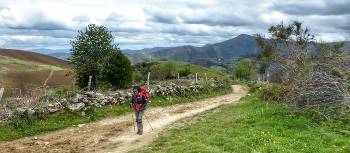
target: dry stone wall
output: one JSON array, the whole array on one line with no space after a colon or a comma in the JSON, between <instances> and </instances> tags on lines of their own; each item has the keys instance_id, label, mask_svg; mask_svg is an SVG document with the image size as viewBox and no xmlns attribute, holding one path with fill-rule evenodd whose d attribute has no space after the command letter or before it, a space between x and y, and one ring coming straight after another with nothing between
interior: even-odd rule
<instances>
[{"instance_id":1,"label":"dry stone wall","mask_svg":"<svg viewBox=\"0 0 350 153\"><path fill-rule=\"evenodd\" d=\"M117 105L122 103L127 102L131 99L132 93L129 91L117 91L104 93L98 92L89 91L85 92L80 92L63 98L57 99L53 98L46 101L47 102L40 102L45 105L38 107L34 108L22 107L11 110L12 109L0 109L0 121L4 121L9 120L13 115L15 111L16 114L26 112L34 113L36 112L53 113L64 110L67 111L84 111L92 107L101 107L108 104ZM161 96L165 97L169 96L194 93L194 92L198 92L204 89L203 85L196 84L187 86L183 85L179 85L171 83L167 85L159 85L151 86L150 93L151 96ZM219 88L223 87L223 84L217 84L219 83L210 85L211 88Z\"/></svg>"}]
</instances>

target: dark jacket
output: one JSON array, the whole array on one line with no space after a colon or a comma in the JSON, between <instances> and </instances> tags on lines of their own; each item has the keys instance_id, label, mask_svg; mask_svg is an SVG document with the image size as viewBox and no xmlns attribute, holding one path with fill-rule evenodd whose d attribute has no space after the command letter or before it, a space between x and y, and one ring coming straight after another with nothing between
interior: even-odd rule
<instances>
[{"instance_id":1,"label":"dark jacket","mask_svg":"<svg viewBox=\"0 0 350 153\"><path fill-rule=\"evenodd\" d=\"M142 94L142 98L141 100L141 95L139 94L135 96L133 95L131 99L131 103L134 107L136 110L136 107L134 106L139 105L141 104L140 111L143 110L145 110L147 106L147 100L145 96L143 95Z\"/></svg>"}]
</instances>

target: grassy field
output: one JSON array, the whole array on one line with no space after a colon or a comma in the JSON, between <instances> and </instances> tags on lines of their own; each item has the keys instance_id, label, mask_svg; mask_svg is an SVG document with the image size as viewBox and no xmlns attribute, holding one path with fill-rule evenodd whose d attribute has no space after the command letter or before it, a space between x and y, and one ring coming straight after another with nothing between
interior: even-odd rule
<instances>
[{"instance_id":1,"label":"grassy field","mask_svg":"<svg viewBox=\"0 0 350 153\"><path fill-rule=\"evenodd\" d=\"M192 75L193 74L198 73L199 77L205 78L205 73L207 73L207 77L212 78L227 78L227 74L226 74L219 70L215 69L206 68L201 66L196 65L185 62L175 61L159 61L159 63L170 63L174 65L175 65L176 72L179 72L184 70L188 67Z\"/></svg>"},{"instance_id":2,"label":"grassy field","mask_svg":"<svg viewBox=\"0 0 350 153\"><path fill-rule=\"evenodd\" d=\"M124 114L128 112L132 111L129 107L128 101L126 103L119 105L110 105L99 108L94 108L90 110L85 112L85 115L81 115L80 113L63 111L59 112L49 115L45 114L41 115L24 117L17 121L7 124L0 124L0 141L6 141L28 136L30 136L67 127L79 124L86 123L98 120L103 118L115 116ZM191 102L199 100L204 98L209 97L226 94L232 91L229 87L225 89L217 90L207 90L185 97L174 97L170 100L162 97L155 97L151 99L150 107L159 106L163 106L181 103Z\"/></svg>"},{"instance_id":3,"label":"grassy field","mask_svg":"<svg viewBox=\"0 0 350 153\"><path fill-rule=\"evenodd\" d=\"M249 152L281 152L286 153L304 152L315 153L328 153L341 152L346 153L350 152L350 119L346 118L330 122L316 123L302 115L290 113L286 113L286 109L283 105L272 102L263 102L255 95L244 98L239 104L226 106L220 108L210 113L203 114L197 119L188 120L184 121L184 125L170 129L162 134L155 142L141 150L137 150L132 152L157 152L161 153L166 152L182 153L187 152L240 152L244 153Z\"/></svg>"},{"instance_id":4,"label":"grassy field","mask_svg":"<svg viewBox=\"0 0 350 153\"><path fill-rule=\"evenodd\" d=\"M215 68L208 68L197 65L191 64L186 62L176 61L156 61L158 62L146 63L141 63L137 64L134 66L136 71L133 73L137 76L143 77L140 79L146 80L146 79L148 72L151 72L150 79L153 80L162 80L177 79L177 77L178 73L180 77L189 77L192 79L196 78L195 77L196 72L199 80L203 80L205 79L205 75L206 73L208 79L212 79L225 80L229 79L229 76L225 73ZM135 79L138 80L138 78Z\"/></svg>"},{"instance_id":5,"label":"grassy field","mask_svg":"<svg viewBox=\"0 0 350 153\"><path fill-rule=\"evenodd\" d=\"M52 70L54 75L48 80L47 85L51 87L59 86L64 85L72 85L72 78L65 75L69 72L68 67L64 67L59 65L51 65L44 63L40 63L39 61L43 61L49 63L51 59L49 58L44 58L38 55L34 56L35 55L29 56L28 54L28 58L30 57L34 60L39 57L38 61L30 61L32 60L24 58L27 56L22 56L15 58L17 54L13 54L14 57L10 56L5 56L0 54L0 85L5 88L5 97L14 96L20 93L19 91L20 89L22 94L27 94L32 89L43 85L45 81L49 75ZM53 64L58 61L52 60Z\"/></svg>"}]
</instances>

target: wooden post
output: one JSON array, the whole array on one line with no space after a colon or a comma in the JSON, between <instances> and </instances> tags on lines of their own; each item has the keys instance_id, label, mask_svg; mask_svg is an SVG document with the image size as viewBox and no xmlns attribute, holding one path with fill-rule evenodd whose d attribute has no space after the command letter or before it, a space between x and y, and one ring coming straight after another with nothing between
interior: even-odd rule
<instances>
[{"instance_id":1,"label":"wooden post","mask_svg":"<svg viewBox=\"0 0 350 153\"><path fill-rule=\"evenodd\" d=\"M196 72L195 79L195 83L197 83L197 74Z\"/></svg>"},{"instance_id":2,"label":"wooden post","mask_svg":"<svg viewBox=\"0 0 350 153\"><path fill-rule=\"evenodd\" d=\"M73 78L72 85L72 89L74 94L75 92L75 85L76 81L75 83L75 78Z\"/></svg>"},{"instance_id":3,"label":"wooden post","mask_svg":"<svg viewBox=\"0 0 350 153\"><path fill-rule=\"evenodd\" d=\"M54 72L55 71L51 70L43 85L44 89L46 85L47 87L47 83L53 75Z\"/></svg>"},{"instance_id":4,"label":"wooden post","mask_svg":"<svg viewBox=\"0 0 350 153\"><path fill-rule=\"evenodd\" d=\"M205 73L205 78L207 83L208 78L207 80L207 73Z\"/></svg>"},{"instance_id":5,"label":"wooden post","mask_svg":"<svg viewBox=\"0 0 350 153\"><path fill-rule=\"evenodd\" d=\"M92 76L89 76L88 86L88 90L89 92L91 88L91 84Z\"/></svg>"},{"instance_id":6,"label":"wooden post","mask_svg":"<svg viewBox=\"0 0 350 153\"><path fill-rule=\"evenodd\" d=\"M180 79L179 72L177 75L177 79L179 80Z\"/></svg>"},{"instance_id":7,"label":"wooden post","mask_svg":"<svg viewBox=\"0 0 350 153\"><path fill-rule=\"evenodd\" d=\"M148 72L147 81L147 88L150 89L149 83L150 79L150 72Z\"/></svg>"},{"instance_id":8,"label":"wooden post","mask_svg":"<svg viewBox=\"0 0 350 153\"><path fill-rule=\"evenodd\" d=\"M4 91L4 88L0 88L0 102L1 102Z\"/></svg>"}]
</instances>

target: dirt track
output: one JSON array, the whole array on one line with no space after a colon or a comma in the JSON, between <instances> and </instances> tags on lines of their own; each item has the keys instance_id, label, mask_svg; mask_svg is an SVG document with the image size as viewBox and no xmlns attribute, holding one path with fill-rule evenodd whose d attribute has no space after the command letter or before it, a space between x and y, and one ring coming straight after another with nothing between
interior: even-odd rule
<instances>
[{"instance_id":1,"label":"dirt track","mask_svg":"<svg viewBox=\"0 0 350 153\"><path fill-rule=\"evenodd\" d=\"M68 128L32 137L24 138L8 142L0 143L0 152L7 153L19 153L58 152L80 152L125 152L145 146L154 140L161 131L176 121L188 117L204 112L222 105L236 102L247 94L247 89L241 86L235 85L233 87L233 93L226 95L205 99L197 102L173 105L172 106L151 108L146 111L146 119L148 119L154 130L152 131L146 120L144 118L144 135L140 136L135 134L131 114L105 119L95 122Z\"/></svg>"}]
</instances>

